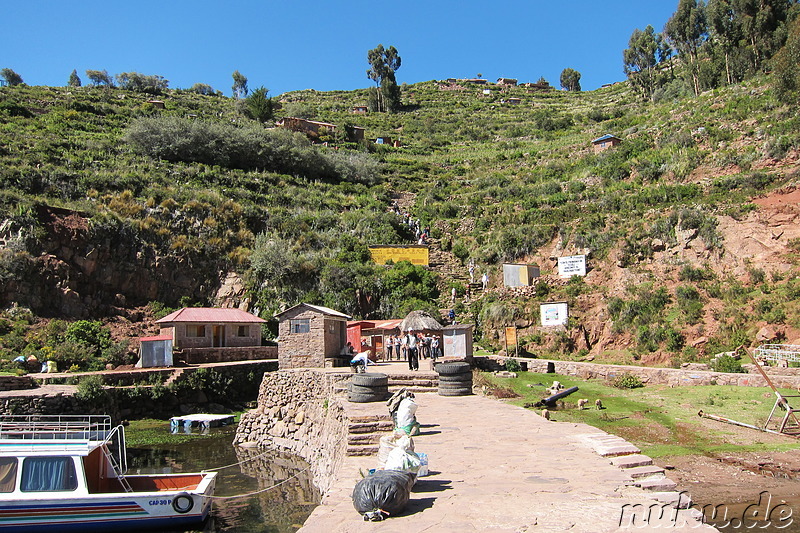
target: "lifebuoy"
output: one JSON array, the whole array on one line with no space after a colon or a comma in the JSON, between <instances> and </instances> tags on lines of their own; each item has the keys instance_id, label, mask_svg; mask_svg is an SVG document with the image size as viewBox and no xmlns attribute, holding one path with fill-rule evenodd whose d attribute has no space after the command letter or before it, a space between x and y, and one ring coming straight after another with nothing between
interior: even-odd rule
<instances>
[{"instance_id":1,"label":"lifebuoy","mask_svg":"<svg viewBox=\"0 0 800 533\"><path fill-rule=\"evenodd\" d=\"M178 513L183 514L187 513L192 510L194 503L193 498L187 493L183 492L176 495L172 502L173 509Z\"/></svg>"}]
</instances>

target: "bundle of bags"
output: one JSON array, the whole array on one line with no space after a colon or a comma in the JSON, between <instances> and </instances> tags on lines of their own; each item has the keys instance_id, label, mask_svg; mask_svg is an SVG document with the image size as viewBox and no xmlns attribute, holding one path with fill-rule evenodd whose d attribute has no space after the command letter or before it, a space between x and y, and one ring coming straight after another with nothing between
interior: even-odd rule
<instances>
[{"instance_id":1,"label":"bundle of bags","mask_svg":"<svg viewBox=\"0 0 800 533\"><path fill-rule=\"evenodd\" d=\"M413 395L402 389L387 402L396 427L392 433L381 438L378 454L379 468L358 482L353 490L353 502L356 509L366 520L379 521L403 511L410 497L410 492L418 476L428 475L427 455L423 453L415 453L412 435L419 434L419 425L415 416L417 405L413 399Z\"/></svg>"}]
</instances>

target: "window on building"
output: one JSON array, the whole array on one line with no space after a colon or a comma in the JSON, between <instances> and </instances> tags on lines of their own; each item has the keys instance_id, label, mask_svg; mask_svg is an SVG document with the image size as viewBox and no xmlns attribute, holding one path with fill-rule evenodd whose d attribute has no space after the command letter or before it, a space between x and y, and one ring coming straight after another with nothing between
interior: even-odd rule
<instances>
[{"instance_id":1,"label":"window on building","mask_svg":"<svg viewBox=\"0 0 800 533\"><path fill-rule=\"evenodd\" d=\"M22 475L20 489L24 492L73 491L77 489L78 483L73 459L69 456L57 457L27 457L23 460Z\"/></svg>"},{"instance_id":2,"label":"window on building","mask_svg":"<svg viewBox=\"0 0 800 533\"><path fill-rule=\"evenodd\" d=\"M290 319L290 333L310 333L310 319Z\"/></svg>"},{"instance_id":3,"label":"window on building","mask_svg":"<svg viewBox=\"0 0 800 533\"><path fill-rule=\"evenodd\" d=\"M187 325L186 327L187 333L187 337L206 337L205 330L205 325Z\"/></svg>"},{"instance_id":4,"label":"window on building","mask_svg":"<svg viewBox=\"0 0 800 533\"><path fill-rule=\"evenodd\" d=\"M247 337L250 335L249 330L249 326L247 325L239 325L237 329L237 336L242 337Z\"/></svg>"},{"instance_id":5,"label":"window on building","mask_svg":"<svg viewBox=\"0 0 800 533\"><path fill-rule=\"evenodd\" d=\"M2 457L0 460L0 493L14 492L17 473L18 463L18 459L15 457Z\"/></svg>"}]
</instances>

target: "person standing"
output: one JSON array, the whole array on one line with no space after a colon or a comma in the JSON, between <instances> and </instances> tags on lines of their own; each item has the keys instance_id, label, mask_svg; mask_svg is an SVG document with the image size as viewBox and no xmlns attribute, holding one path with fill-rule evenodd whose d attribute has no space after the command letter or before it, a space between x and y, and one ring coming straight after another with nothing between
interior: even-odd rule
<instances>
[{"instance_id":1,"label":"person standing","mask_svg":"<svg viewBox=\"0 0 800 533\"><path fill-rule=\"evenodd\" d=\"M401 335L400 338L400 350L402 357L403 360L406 360L408 356L408 336L407 334L405 335Z\"/></svg>"},{"instance_id":2,"label":"person standing","mask_svg":"<svg viewBox=\"0 0 800 533\"><path fill-rule=\"evenodd\" d=\"M386 341L386 347L387 361L391 361L392 359L392 355L394 344L393 335L390 335Z\"/></svg>"},{"instance_id":3,"label":"person standing","mask_svg":"<svg viewBox=\"0 0 800 533\"><path fill-rule=\"evenodd\" d=\"M434 364L439 357L441 357L440 343L438 335L431 338L431 357Z\"/></svg>"},{"instance_id":4,"label":"person standing","mask_svg":"<svg viewBox=\"0 0 800 533\"><path fill-rule=\"evenodd\" d=\"M407 344L408 358L409 370L415 371L419 369L418 348L418 341L416 336L413 331L414 330L409 330L407 337Z\"/></svg>"},{"instance_id":5,"label":"person standing","mask_svg":"<svg viewBox=\"0 0 800 533\"><path fill-rule=\"evenodd\" d=\"M489 281L489 277L487 272L484 272L481 279L482 283L482 291L486 291Z\"/></svg>"}]
</instances>

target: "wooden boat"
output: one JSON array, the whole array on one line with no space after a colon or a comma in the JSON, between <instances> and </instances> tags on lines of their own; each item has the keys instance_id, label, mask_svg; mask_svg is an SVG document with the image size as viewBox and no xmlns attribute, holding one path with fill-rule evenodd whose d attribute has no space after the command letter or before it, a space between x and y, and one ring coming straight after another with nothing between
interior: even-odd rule
<instances>
[{"instance_id":1,"label":"wooden boat","mask_svg":"<svg viewBox=\"0 0 800 533\"><path fill-rule=\"evenodd\" d=\"M126 475L127 467L124 427L112 425L110 416L101 415L69 415L55 416L37 415L15 416L0 416L0 532L18 532L79 531L83 533L103 531L138 531L155 528L180 528L202 523L210 511L216 479L216 472L176 474Z\"/></svg>"}]
</instances>

